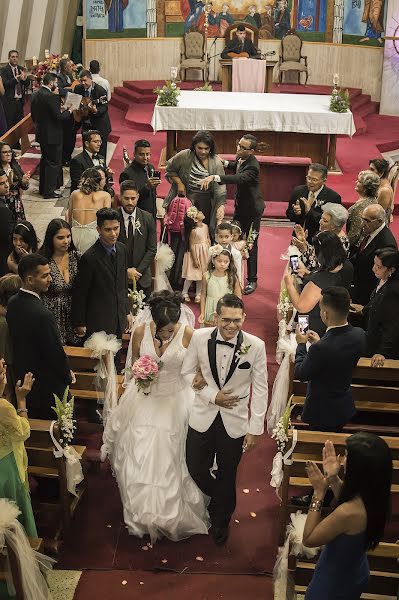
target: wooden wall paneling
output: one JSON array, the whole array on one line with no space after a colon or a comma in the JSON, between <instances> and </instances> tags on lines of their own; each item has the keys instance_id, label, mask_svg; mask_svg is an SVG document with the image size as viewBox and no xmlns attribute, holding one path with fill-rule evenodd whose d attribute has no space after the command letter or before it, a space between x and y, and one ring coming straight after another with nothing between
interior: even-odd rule
<instances>
[{"instance_id":1,"label":"wooden wall paneling","mask_svg":"<svg viewBox=\"0 0 399 600\"><path fill-rule=\"evenodd\" d=\"M164 8L165 0L157 0L157 32L159 37L164 37L165 35L165 27Z\"/></svg>"}]
</instances>

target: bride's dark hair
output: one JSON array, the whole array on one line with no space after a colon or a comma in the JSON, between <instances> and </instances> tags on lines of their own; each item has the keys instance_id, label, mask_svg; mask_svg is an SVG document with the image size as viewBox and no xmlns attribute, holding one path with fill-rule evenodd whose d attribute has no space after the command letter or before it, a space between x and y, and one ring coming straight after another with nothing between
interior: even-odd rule
<instances>
[{"instance_id":1,"label":"bride's dark hair","mask_svg":"<svg viewBox=\"0 0 399 600\"><path fill-rule=\"evenodd\" d=\"M184 301L181 292L169 292L167 289L159 292L153 292L148 302L153 320L156 326L156 330L158 331L171 323L175 324L179 321L181 312L181 305Z\"/></svg>"}]
</instances>

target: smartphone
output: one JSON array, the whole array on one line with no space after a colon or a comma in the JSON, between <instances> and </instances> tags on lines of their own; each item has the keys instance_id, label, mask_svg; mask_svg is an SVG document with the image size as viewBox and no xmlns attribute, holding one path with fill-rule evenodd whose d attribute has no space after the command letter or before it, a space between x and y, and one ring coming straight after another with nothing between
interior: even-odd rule
<instances>
[{"instance_id":1,"label":"smartphone","mask_svg":"<svg viewBox=\"0 0 399 600\"><path fill-rule=\"evenodd\" d=\"M295 255L289 257L290 265L293 273L297 273L298 272L299 264L299 257Z\"/></svg>"},{"instance_id":2,"label":"smartphone","mask_svg":"<svg viewBox=\"0 0 399 600\"><path fill-rule=\"evenodd\" d=\"M152 176L154 178L159 179L161 178L161 174L160 171L158 171L154 170Z\"/></svg>"},{"instance_id":3,"label":"smartphone","mask_svg":"<svg viewBox=\"0 0 399 600\"><path fill-rule=\"evenodd\" d=\"M309 328L309 315L298 315L298 323L299 329L302 334L306 334L308 332Z\"/></svg>"}]
</instances>

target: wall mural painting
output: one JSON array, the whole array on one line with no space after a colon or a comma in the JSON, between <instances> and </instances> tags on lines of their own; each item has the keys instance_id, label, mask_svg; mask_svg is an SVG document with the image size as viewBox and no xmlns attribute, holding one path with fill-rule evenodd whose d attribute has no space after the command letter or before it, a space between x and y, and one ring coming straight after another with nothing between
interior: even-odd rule
<instances>
[{"instance_id":1,"label":"wall mural painting","mask_svg":"<svg viewBox=\"0 0 399 600\"><path fill-rule=\"evenodd\" d=\"M365 45L383 46L383 35L385 30L386 16L386 4L385 0L345 0L343 32L343 43Z\"/></svg>"}]
</instances>

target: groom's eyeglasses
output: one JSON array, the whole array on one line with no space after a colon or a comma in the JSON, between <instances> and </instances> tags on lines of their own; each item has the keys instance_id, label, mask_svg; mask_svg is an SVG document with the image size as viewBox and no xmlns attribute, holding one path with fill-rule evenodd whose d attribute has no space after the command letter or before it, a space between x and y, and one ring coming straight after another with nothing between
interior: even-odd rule
<instances>
[{"instance_id":1,"label":"groom's eyeglasses","mask_svg":"<svg viewBox=\"0 0 399 600\"><path fill-rule=\"evenodd\" d=\"M220 318L223 325L228 325L230 324L239 325L241 324L243 320L241 318L237 319Z\"/></svg>"}]
</instances>

